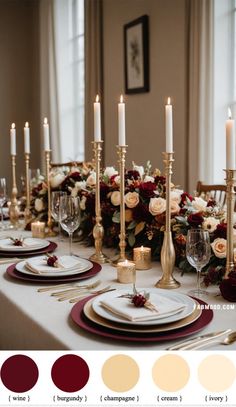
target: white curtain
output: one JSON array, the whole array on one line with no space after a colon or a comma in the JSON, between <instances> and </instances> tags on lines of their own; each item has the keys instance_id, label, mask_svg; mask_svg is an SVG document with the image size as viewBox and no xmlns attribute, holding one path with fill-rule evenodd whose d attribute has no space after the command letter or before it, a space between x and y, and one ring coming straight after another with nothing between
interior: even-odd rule
<instances>
[{"instance_id":1,"label":"white curtain","mask_svg":"<svg viewBox=\"0 0 236 407\"><path fill-rule=\"evenodd\" d=\"M197 180L200 180L206 183L211 183L213 178L213 82L213 9L214 5L213 0L191 0L189 3L189 76L188 80L189 84L188 101L189 108L188 125L188 156L187 163L188 185L188 190L192 192L196 189Z\"/></svg>"}]
</instances>

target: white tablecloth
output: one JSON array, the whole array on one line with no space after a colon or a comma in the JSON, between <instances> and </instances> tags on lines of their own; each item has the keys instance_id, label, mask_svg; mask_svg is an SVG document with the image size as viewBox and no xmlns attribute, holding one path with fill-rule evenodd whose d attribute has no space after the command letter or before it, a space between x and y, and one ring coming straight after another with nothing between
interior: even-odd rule
<instances>
[{"instance_id":1,"label":"white tablecloth","mask_svg":"<svg viewBox=\"0 0 236 407\"><path fill-rule=\"evenodd\" d=\"M59 302L48 293L38 293L39 284L31 284L11 278L5 273L8 265L0 265L0 349L5 350L33 349L60 350L64 349L77 350L113 350L124 349L162 350L174 343L173 341L161 343L134 343L103 338L86 332L74 324L70 318L70 312L73 305L67 301ZM211 304L218 304L220 309L214 311L214 317L210 324L203 329L201 333L223 330L229 328L236 330L236 309L224 309L224 306L234 306L215 294L219 292L218 287L210 287L210 293L204 300ZM153 287L161 275L160 263L153 263L153 269L144 271L137 271L136 284L138 288L147 287ZM102 266L102 271L95 277L85 281L89 282L99 278L106 285L114 287L126 287L116 282L116 268L107 264ZM176 291L185 293L196 286L196 273L181 275L177 269L175 276L181 283L181 287ZM87 248L74 242L73 251L83 257L87 258L94 252L94 248ZM56 252L61 254L68 252L68 241L60 243ZM226 347L222 345L212 345L206 349L236 349L236 344ZM27 236L27 231L22 233ZM20 232L14 232L17 236Z\"/></svg>"}]
</instances>

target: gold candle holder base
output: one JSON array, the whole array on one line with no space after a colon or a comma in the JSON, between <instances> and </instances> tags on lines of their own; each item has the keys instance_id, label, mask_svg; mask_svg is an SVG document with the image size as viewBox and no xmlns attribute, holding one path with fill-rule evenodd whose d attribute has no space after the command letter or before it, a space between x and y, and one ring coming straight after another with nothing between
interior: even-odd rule
<instances>
[{"instance_id":1,"label":"gold candle holder base","mask_svg":"<svg viewBox=\"0 0 236 407\"><path fill-rule=\"evenodd\" d=\"M46 237L53 237L57 236L57 234L54 230L53 232L53 223L51 213L51 196L50 177L50 156L51 150L47 150L45 151L46 169L46 175L48 191L48 217L47 226Z\"/></svg>"},{"instance_id":2,"label":"gold candle holder base","mask_svg":"<svg viewBox=\"0 0 236 407\"><path fill-rule=\"evenodd\" d=\"M225 170L226 174L226 194L227 216L227 235L226 258L226 269L224 277L225 278L227 279L230 273L230 272L234 270L234 258L233 235L233 223L234 213L235 195L234 188L235 182L235 178L236 170L231 169L227 169Z\"/></svg>"},{"instance_id":3,"label":"gold candle holder base","mask_svg":"<svg viewBox=\"0 0 236 407\"><path fill-rule=\"evenodd\" d=\"M174 279L173 274L175 263L175 251L172 238L171 227L171 220L170 197L171 181L172 169L172 165L174 161L173 157L174 153L168 153L164 152L163 154L164 158L163 161L165 165L166 183L166 226L164 234L164 238L162 247L161 252L161 263L163 274L160 280L154 285L159 288L169 289L178 288L181 284L176 280Z\"/></svg>"},{"instance_id":4,"label":"gold candle holder base","mask_svg":"<svg viewBox=\"0 0 236 407\"><path fill-rule=\"evenodd\" d=\"M95 248L95 253L89 259L98 263L103 264L110 261L109 260L102 251L102 245L104 233L104 229L102 225L101 209L100 200L100 167L101 159L102 145L103 141L102 140L98 141L92 141L94 154L96 170L96 186L95 203L96 223L93 229L93 233Z\"/></svg>"},{"instance_id":5,"label":"gold candle holder base","mask_svg":"<svg viewBox=\"0 0 236 407\"><path fill-rule=\"evenodd\" d=\"M12 162L12 190L11 203L9 209L9 213L10 221L13 226L13 227L17 229L19 226L19 218L20 212L18 204L17 199L18 192L16 184L16 164L15 155L13 155L11 156Z\"/></svg>"}]
</instances>

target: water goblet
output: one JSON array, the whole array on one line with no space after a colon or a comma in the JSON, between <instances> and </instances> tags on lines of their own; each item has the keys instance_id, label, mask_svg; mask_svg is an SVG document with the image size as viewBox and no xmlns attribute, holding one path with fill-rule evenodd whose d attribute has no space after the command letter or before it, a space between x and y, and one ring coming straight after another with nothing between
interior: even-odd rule
<instances>
[{"instance_id":1,"label":"water goblet","mask_svg":"<svg viewBox=\"0 0 236 407\"><path fill-rule=\"evenodd\" d=\"M62 191L53 191L51 195L51 214L53 218L57 223L58 221L59 234L58 232L59 237L59 241L63 241L63 240L60 222L59 221L59 216L60 198L62 196L66 196L67 194L66 192Z\"/></svg>"},{"instance_id":2,"label":"water goblet","mask_svg":"<svg viewBox=\"0 0 236 407\"><path fill-rule=\"evenodd\" d=\"M73 232L79 227L81 218L80 205L80 201L79 197L73 197L68 195L64 196L64 195L60 197L59 216L59 221L61 226L69 235L69 251L71 256L72 254L72 240Z\"/></svg>"},{"instance_id":3,"label":"water goblet","mask_svg":"<svg viewBox=\"0 0 236 407\"><path fill-rule=\"evenodd\" d=\"M190 291L190 294L200 296L207 294L208 293L200 288L200 281L201 271L203 267L207 265L210 259L211 254L211 250L210 239L208 231L200 229L190 229L187 234L186 247L186 254L188 262L196 269L197 273L197 289Z\"/></svg>"}]
</instances>

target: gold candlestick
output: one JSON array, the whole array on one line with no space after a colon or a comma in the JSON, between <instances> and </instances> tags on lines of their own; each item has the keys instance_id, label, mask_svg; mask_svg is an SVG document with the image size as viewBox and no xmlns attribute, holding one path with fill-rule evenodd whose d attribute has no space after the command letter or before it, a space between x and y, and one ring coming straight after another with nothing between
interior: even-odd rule
<instances>
[{"instance_id":1,"label":"gold candlestick","mask_svg":"<svg viewBox=\"0 0 236 407\"><path fill-rule=\"evenodd\" d=\"M11 203L9 209L9 213L11 225L12 224L16 229L19 225L19 209L17 199L18 192L16 182L16 157L15 155L11 155L12 163L12 186Z\"/></svg>"},{"instance_id":2,"label":"gold candlestick","mask_svg":"<svg viewBox=\"0 0 236 407\"><path fill-rule=\"evenodd\" d=\"M124 199L125 189L125 158L127 145L123 146L117 146L118 151L117 151L119 158L119 162L120 184L120 232L119 236L120 242L119 241L120 252L119 257L113 260L112 263L116 267L117 263L126 260L125 247L126 249L126 240L125 219L125 203Z\"/></svg>"},{"instance_id":3,"label":"gold candlestick","mask_svg":"<svg viewBox=\"0 0 236 407\"><path fill-rule=\"evenodd\" d=\"M53 230L53 225L51 213L51 196L50 177L50 154L51 150L45 150L46 168L46 175L48 191L48 218L47 225L48 229L46 235L46 236L51 237L57 236L56 235L56 234Z\"/></svg>"},{"instance_id":4,"label":"gold candlestick","mask_svg":"<svg viewBox=\"0 0 236 407\"><path fill-rule=\"evenodd\" d=\"M29 161L30 157L29 153L25 153L25 164L26 182L26 207L24 212L25 224L26 225L29 223L32 217L31 218L30 203L30 190L29 171Z\"/></svg>"},{"instance_id":5,"label":"gold candlestick","mask_svg":"<svg viewBox=\"0 0 236 407\"><path fill-rule=\"evenodd\" d=\"M226 174L226 193L227 215L227 235L226 258L226 269L225 273L224 278L228 278L229 273L234 269L234 255L233 250L234 252L233 243L233 225L234 209L235 191L234 193L235 176L236 170L228 169L225 170Z\"/></svg>"},{"instance_id":6,"label":"gold candlestick","mask_svg":"<svg viewBox=\"0 0 236 407\"><path fill-rule=\"evenodd\" d=\"M104 229L102 223L101 211L100 200L100 167L101 157L102 145L103 141L93 141L93 147L96 169L96 186L95 203L96 223L93 229L93 235L95 243L95 252L90 258L90 260L97 262L101 264L108 262L108 258L104 254L102 251L102 244L104 233Z\"/></svg>"},{"instance_id":7,"label":"gold candlestick","mask_svg":"<svg viewBox=\"0 0 236 407\"><path fill-rule=\"evenodd\" d=\"M174 161L173 156L174 153L169 153L163 152L164 157L163 161L165 165L166 183L166 226L164 234L164 239L161 252L161 264L163 272L161 279L157 282L155 286L161 288L170 289L179 287L180 283L173 278L173 273L175 262L175 251L172 238L171 227L171 220L170 197L170 192L172 169L172 165Z\"/></svg>"}]
</instances>

